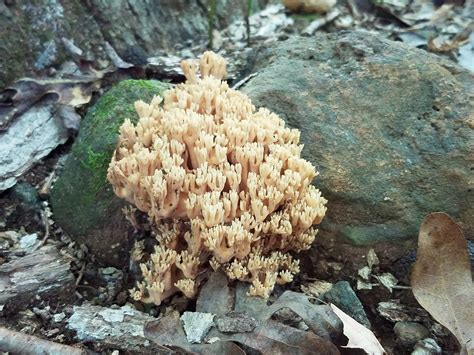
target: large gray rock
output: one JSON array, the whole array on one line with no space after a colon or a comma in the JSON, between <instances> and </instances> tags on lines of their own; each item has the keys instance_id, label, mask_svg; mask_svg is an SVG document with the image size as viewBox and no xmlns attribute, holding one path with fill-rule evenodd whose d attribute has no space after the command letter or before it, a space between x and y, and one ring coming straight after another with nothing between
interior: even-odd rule
<instances>
[{"instance_id":1,"label":"large gray rock","mask_svg":"<svg viewBox=\"0 0 474 355\"><path fill-rule=\"evenodd\" d=\"M242 90L251 97L255 106L264 106L279 114L290 126L301 130L301 140L304 145L303 156L313 162L320 172L316 184L329 201L327 216L322 225L322 236L349 241L354 245L373 245L388 241L400 246L402 241L416 236L421 220L432 211L445 211L459 222L468 236L473 235L474 203L472 187L474 163L473 76L462 68L434 55L364 32L342 32L335 34L292 38L272 48L268 48L256 63L258 75L251 79Z\"/></svg>"}]
</instances>

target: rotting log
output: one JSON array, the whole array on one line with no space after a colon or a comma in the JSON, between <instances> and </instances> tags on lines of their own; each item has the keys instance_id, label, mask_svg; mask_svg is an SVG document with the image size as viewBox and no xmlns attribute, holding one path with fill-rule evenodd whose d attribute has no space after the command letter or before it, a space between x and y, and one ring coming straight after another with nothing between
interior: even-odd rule
<instances>
[{"instance_id":1,"label":"rotting log","mask_svg":"<svg viewBox=\"0 0 474 355\"><path fill-rule=\"evenodd\" d=\"M109 308L87 304L74 307L74 311L67 323L67 328L75 332L77 340L84 342L91 342L97 346L125 351L138 352L141 354L168 354L172 353L169 349L159 346L146 338L144 332L144 328L147 323L157 319L145 313L139 311L128 305L123 306L119 308Z\"/></svg>"},{"instance_id":2,"label":"rotting log","mask_svg":"<svg viewBox=\"0 0 474 355\"><path fill-rule=\"evenodd\" d=\"M74 281L74 277L70 269L70 265L59 253L57 249L54 245L46 245L35 251L22 257L19 257L4 264L0 265L0 316L5 316L27 308L46 299L50 305L55 302L65 302L71 300L74 296L75 285Z\"/></svg>"}]
</instances>

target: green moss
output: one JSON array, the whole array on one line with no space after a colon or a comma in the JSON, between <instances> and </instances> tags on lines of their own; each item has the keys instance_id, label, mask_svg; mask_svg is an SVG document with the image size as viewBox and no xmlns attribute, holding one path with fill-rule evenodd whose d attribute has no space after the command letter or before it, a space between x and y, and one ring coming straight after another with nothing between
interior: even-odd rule
<instances>
[{"instance_id":1,"label":"green moss","mask_svg":"<svg viewBox=\"0 0 474 355\"><path fill-rule=\"evenodd\" d=\"M86 235L101 228L105 228L113 217L120 213L123 201L115 197L109 184L106 179L107 169L117 142L119 128L126 118L136 122L138 118L134 108L134 102L138 100L149 102L156 95L161 95L170 85L157 81L135 80L124 80L105 93L89 111L81 124L79 135L65 164L63 171L55 185L51 198L57 221L70 235Z\"/></svg>"},{"instance_id":2,"label":"green moss","mask_svg":"<svg viewBox=\"0 0 474 355\"><path fill-rule=\"evenodd\" d=\"M107 168L112 156L111 152L96 152L89 147L87 151L87 156L85 160L81 160L81 164L87 169L88 169L93 176L94 184L95 182L94 188L98 189L107 183L106 177L107 173Z\"/></svg>"}]
</instances>

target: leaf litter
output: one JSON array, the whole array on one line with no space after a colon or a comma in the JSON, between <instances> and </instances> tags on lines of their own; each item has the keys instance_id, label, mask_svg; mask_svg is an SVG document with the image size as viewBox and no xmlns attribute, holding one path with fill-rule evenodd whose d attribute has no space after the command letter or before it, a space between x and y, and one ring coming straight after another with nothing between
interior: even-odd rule
<instances>
[{"instance_id":1,"label":"leaf litter","mask_svg":"<svg viewBox=\"0 0 474 355\"><path fill-rule=\"evenodd\" d=\"M426 309L436 320L451 331L455 336L464 350L469 354L474 354L474 288L466 241L460 228L446 213L432 213L426 217L421 225L419 234L417 259L413 268L411 278L411 283L415 297L422 307Z\"/></svg>"},{"instance_id":2,"label":"leaf litter","mask_svg":"<svg viewBox=\"0 0 474 355\"><path fill-rule=\"evenodd\" d=\"M311 304L305 295L290 291L284 292L270 307L264 299L247 297L248 286L238 282L235 289L235 299L234 308L236 312L229 312L225 314L215 314L219 317L227 316L247 319L251 318L255 322L253 331L246 328L242 331L232 333L219 331L216 326L211 329L204 340L204 344L192 344L188 342L180 320L179 313L174 311L156 321L148 323L145 327L145 336L161 346L204 354L214 352L216 348L225 349L234 348L240 344L259 351L263 354L312 354L316 353L335 354L340 353L332 340L340 337L342 333L342 324L328 306ZM228 299L218 292L207 292L205 288L214 290L214 286L208 284L216 282L220 286L223 278L215 275L220 273L214 273L204 287L197 301L201 309L205 309L204 304L214 304L216 312L227 309ZM311 331L304 331L284 324L271 318L281 308L288 308L303 318Z\"/></svg>"}]
</instances>

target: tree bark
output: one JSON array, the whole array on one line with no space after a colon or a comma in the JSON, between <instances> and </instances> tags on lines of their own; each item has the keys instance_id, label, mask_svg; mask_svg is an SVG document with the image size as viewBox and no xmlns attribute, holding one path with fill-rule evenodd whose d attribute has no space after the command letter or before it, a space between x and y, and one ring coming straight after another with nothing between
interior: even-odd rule
<instances>
[{"instance_id":1,"label":"tree bark","mask_svg":"<svg viewBox=\"0 0 474 355\"><path fill-rule=\"evenodd\" d=\"M0 315L8 315L38 303L41 299L48 300L48 303L70 301L74 296L75 285L74 282L74 277L70 270L70 265L62 257L55 246L51 245L47 245L31 253L13 260L0 266Z\"/></svg>"}]
</instances>

